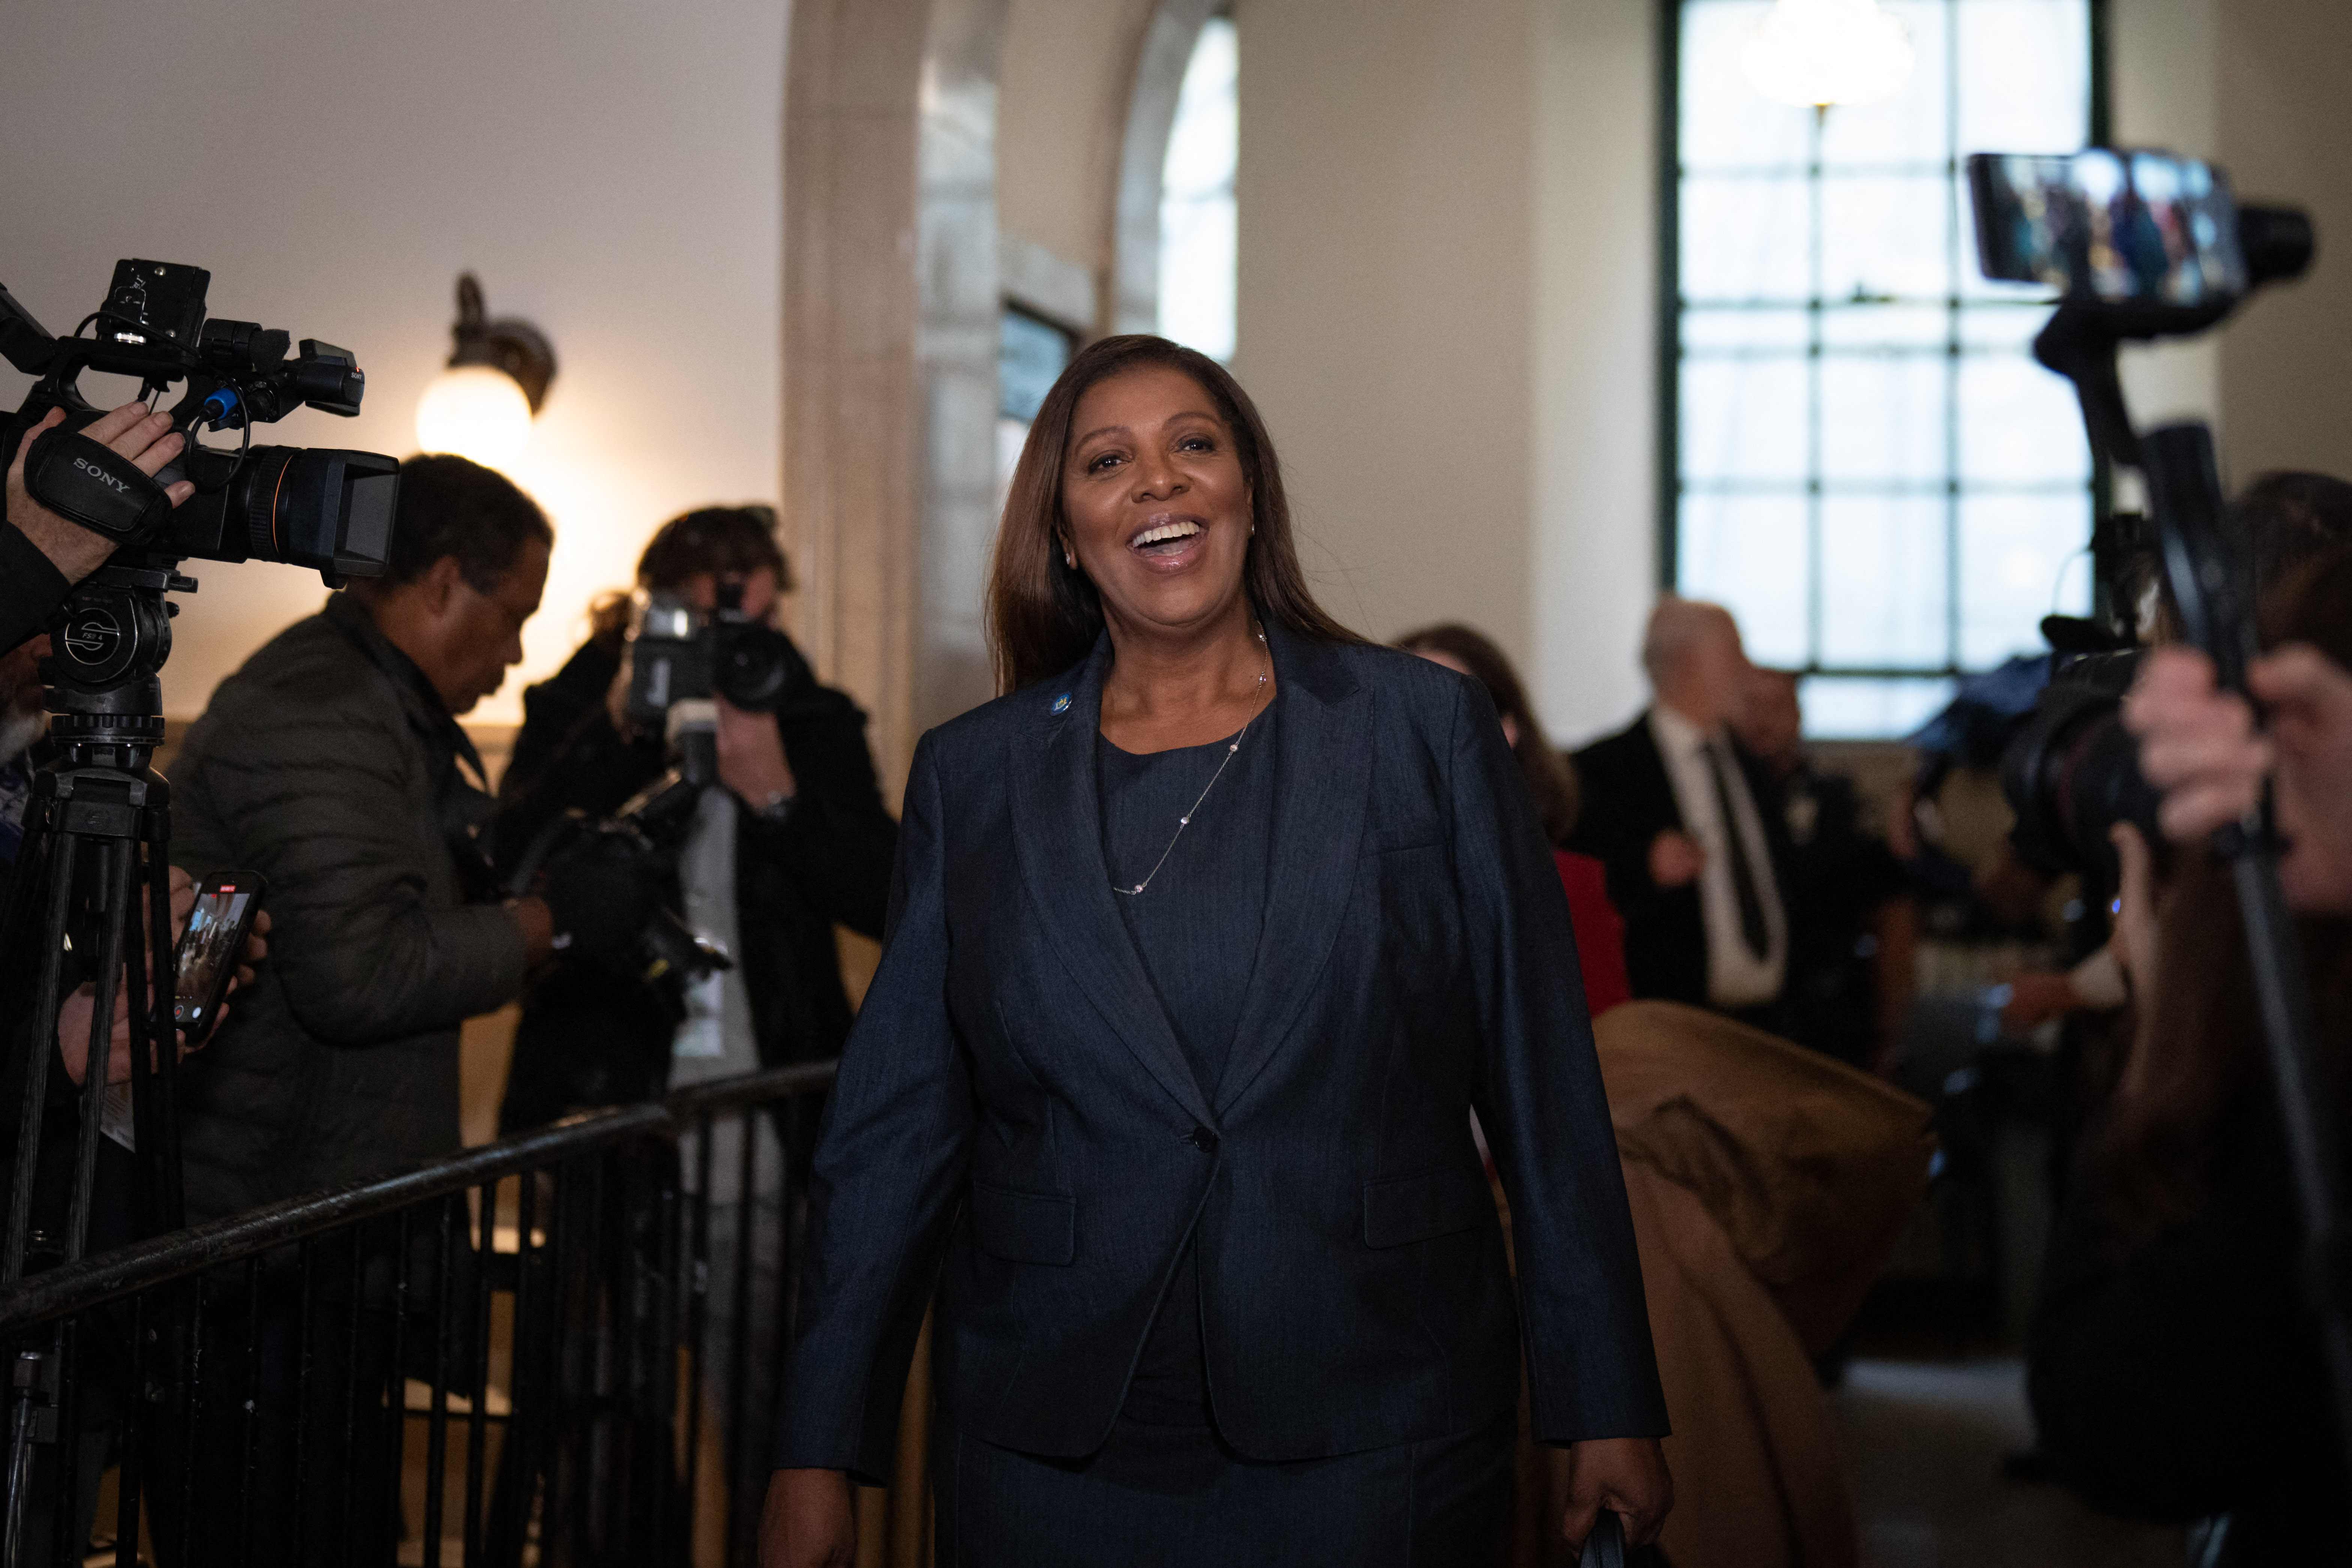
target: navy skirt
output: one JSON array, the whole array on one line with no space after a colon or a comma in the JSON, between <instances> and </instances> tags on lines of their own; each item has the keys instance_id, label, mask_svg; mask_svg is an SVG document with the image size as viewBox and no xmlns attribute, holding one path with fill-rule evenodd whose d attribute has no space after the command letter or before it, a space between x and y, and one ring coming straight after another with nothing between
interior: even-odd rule
<instances>
[{"instance_id":1,"label":"navy skirt","mask_svg":"<svg viewBox=\"0 0 2352 1568\"><path fill-rule=\"evenodd\" d=\"M963 1434L942 1414L934 1429L933 1477L938 1568L1192 1568L1205 1564L1266 1563L1293 1568L1493 1568L1499 1559L1511 1495L1516 1417L1515 1412L1470 1433L1325 1458L1268 1463L1244 1459L1207 1428L1150 1427L1122 1420L1104 1453L1083 1461L1051 1459L1004 1449Z\"/></svg>"}]
</instances>

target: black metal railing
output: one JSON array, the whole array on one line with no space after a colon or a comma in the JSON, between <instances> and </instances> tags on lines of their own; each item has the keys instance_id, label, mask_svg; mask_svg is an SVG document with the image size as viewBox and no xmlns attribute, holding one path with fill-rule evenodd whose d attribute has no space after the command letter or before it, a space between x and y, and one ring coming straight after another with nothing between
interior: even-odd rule
<instances>
[{"instance_id":1,"label":"black metal railing","mask_svg":"<svg viewBox=\"0 0 2352 1568\"><path fill-rule=\"evenodd\" d=\"M805 1158L834 1067L829 1061L722 1080L495 1143L381 1181L290 1201L37 1273L0 1292L0 1345L9 1361L4 1568L107 1562L128 1564L747 1564L752 1562L802 1210Z\"/></svg>"}]
</instances>

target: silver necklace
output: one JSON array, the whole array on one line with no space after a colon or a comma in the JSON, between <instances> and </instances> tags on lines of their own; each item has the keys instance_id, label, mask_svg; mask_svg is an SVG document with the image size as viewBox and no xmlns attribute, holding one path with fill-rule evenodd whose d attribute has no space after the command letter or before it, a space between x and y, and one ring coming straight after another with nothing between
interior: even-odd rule
<instances>
[{"instance_id":1,"label":"silver necklace","mask_svg":"<svg viewBox=\"0 0 2352 1568\"><path fill-rule=\"evenodd\" d=\"M1145 878L1131 888L1113 883L1113 892L1126 896L1137 896L1143 893L1164 864L1191 822L1230 763L1257 717L1265 710L1261 705L1229 744L1226 754L1192 806L1180 817L1176 833ZM1271 676L1270 654L1259 677L1253 694L1262 693ZM1261 627L1256 633L1264 653L1265 635Z\"/></svg>"}]
</instances>

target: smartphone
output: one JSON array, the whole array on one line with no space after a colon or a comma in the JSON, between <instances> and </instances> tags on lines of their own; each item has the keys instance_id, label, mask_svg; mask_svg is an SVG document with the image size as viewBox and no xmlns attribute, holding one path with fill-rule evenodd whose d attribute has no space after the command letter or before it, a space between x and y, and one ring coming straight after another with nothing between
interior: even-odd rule
<instances>
[{"instance_id":1,"label":"smartphone","mask_svg":"<svg viewBox=\"0 0 2352 1568\"><path fill-rule=\"evenodd\" d=\"M174 1020L189 1046L202 1044L213 1029L261 905L267 884L257 872L228 871L211 874L203 879L178 948Z\"/></svg>"},{"instance_id":2,"label":"smartphone","mask_svg":"<svg viewBox=\"0 0 2352 1568\"><path fill-rule=\"evenodd\" d=\"M2095 148L2066 155L1972 154L1967 162L1982 273L1990 279L2044 284L2070 301L2199 309L2226 306L2248 291L2249 279L2236 204L2226 174L2210 165L2162 152Z\"/></svg>"}]
</instances>

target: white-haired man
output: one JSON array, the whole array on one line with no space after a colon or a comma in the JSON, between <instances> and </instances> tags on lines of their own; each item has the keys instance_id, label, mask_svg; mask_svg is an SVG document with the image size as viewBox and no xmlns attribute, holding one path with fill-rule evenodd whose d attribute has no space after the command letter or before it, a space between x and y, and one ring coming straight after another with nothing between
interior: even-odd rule
<instances>
[{"instance_id":1,"label":"white-haired man","mask_svg":"<svg viewBox=\"0 0 2352 1568\"><path fill-rule=\"evenodd\" d=\"M1570 847L1604 860L1611 896L1624 918L1628 971L1634 994L1706 1006L1773 1027L1787 965L1788 923L1778 868L1786 862L1783 829L1769 779L1727 728L1750 668L1736 623L1720 605L1668 596L1653 609L1641 655L1653 689L1653 703L1625 729L1575 753L1584 806Z\"/></svg>"}]
</instances>

